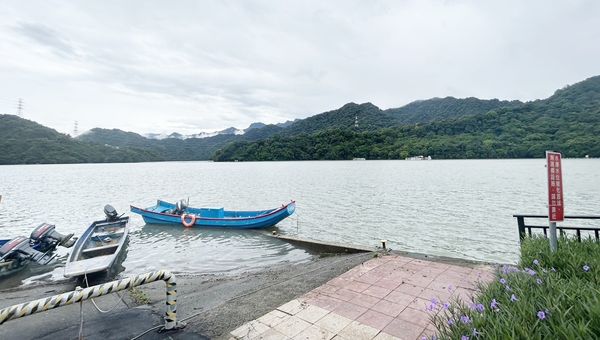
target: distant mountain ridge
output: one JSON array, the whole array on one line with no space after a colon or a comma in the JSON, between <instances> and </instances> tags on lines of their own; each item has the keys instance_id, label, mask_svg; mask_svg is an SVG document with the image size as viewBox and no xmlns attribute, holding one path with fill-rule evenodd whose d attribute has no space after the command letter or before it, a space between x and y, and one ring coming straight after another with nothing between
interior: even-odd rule
<instances>
[{"instance_id":1,"label":"distant mountain ridge","mask_svg":"<svg viewBox=\"0 0 600 340\"><path fill-rule=\"evenodd\" d=\"M210 159L215 152L230 143L255 141L276 136L289 137L304 134L309 134L332 129L346 129L351 128L360 131L370 131L418 122L436 121L436 117L443 119L481 113L489 109L512 105L520 102L513 102L494 100L479 100L475 98L459 99L448 97L442 99L436 98L411 103L401 108L382 110L371 103L348 103L337 109L325 112L305 118L273 125L267 125L263 123L254 123L245 129L228 128L224 130L211 133L188 135L173 133L169 135L149 138L141 135L116 129L111 130L95 128L77 138L92 143L126 147L139 147L151 150L157 150L168 160L179 159L181 151L171 148L182 148L187 150L187 156L191 159ZM178 143L172 139L186 140L186 143ZM423 119L417 119L420 113ZM154 143L152 140L163 141Z\"/></svg>"},{"instance_id":2,"label":"distant mountain ridge","mask_svg":"<svg viewBox=\"0 0 600 340\"><path fill-rule=\"evenodd\" d=\"M485 100L479 99L472 97L461 99L450 97L443 98L433 98L426 100L421 100L412 102L400 108L390 109L383 111L387 114L397 119L400 124L410 124L425 123L456 118L484 113L493 110L505 107L514 107L524 104L520 101L501 101L497 99Z\"/></svg>"},{"instance_id":3,"label":"distant mountain ridge","mask_svg":"<svg viewBox=\"0 0 600 340\"><path fill-rule=\"evenodd\" d=\"M242 135L253 129L259 129L268 125L261 122L256 122L251 124L245 129L240 129L233 127L228 128L223 130L210 132L201 132L194 134L185 135L175 132L169 134L157 133L147 133L142 136L151 139L158 139L175 138L179 139L198 138L205 138L214 137L218 135ZM300 119L297 119L292 121L291 120L281 123L273 124L277 126L284 128L289 126Z\"/></svg>"},{"instance_id":4,"label":"distant mountain ridge","mask_svg":"<svg viewBox=\"0 0 600 340\"><path fill-rule=\"evenodd\" d=\"M553 95L545 99L526 103L514 102L483 102L476 100L477 107L492 105L495 109L482 113L464 109L460 115L441 115L448 119L413 125L402 124L392 127L363 132L353 129L332 129L286 137L277 136L254 142L235 142L216 152L213 161L247 161L337 159L365 158L372 159L402 159L410 156L429 155L437 158L521 158L544 157L544 150L561 151L567 157L600 157L600 75L556 91ZM405 117L405 122L411 122L411 109L395 113ZM468 101L457 101L451 97L449 103L463 105ZM440 112L448 111L440 105ZM437 101L433 99L428 105Z\"/></svg>"},{"instance_id":5,"label":"distant mountain ridge","mask_svg":"<svg viewBox=\"0 0 600 340\"><path fill-rule=\"evenodd\" d=\"M132 147L116 147L83 142L32 121L13 115L0 115L0 164L36 164L59 163L90 163L160 161L158 155L150 150L143 150Z\"/></svg>"},{"instance_id":6,"label":"distant mountain ridge","mask_svg":"<svg viewBox=\"0 0 600 340\"><path fill-rule=\"evenodd\" d=\"M488 100L449 97L415 101L402 107L383 110L370 103L348 103L339 108L308 117L278 124L253 123L246 129L227 128L210 135L197 134L185 136L176 132L168 135L142 135L117 129L94 128L74 139L33 122L9 115L0 115L0 146L5 151L0 157L0 164L37 163L110 162L127 162L177 160L202 160L213 159L217 161L240 160L347 159L355 157L374 159L397 159L412 155L431 155L435 158L458 158L539 157L542 148L565 150L566 155L580 157L583 152L594 157L600 157L599 142L600 75L558 90L548 98L531 102Z\"/></svg>"}]
</instances>

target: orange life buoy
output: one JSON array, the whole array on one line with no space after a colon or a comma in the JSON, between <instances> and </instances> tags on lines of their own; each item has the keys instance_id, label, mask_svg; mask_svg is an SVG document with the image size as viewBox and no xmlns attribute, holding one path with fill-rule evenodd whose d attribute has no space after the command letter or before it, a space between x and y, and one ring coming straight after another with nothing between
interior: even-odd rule
<instances>
[{"instance_id":1,"label":"orange life buoy","mask_svg":"<svg viewBox=\"0 0 600 340\"><path fill-rule=\"evenodd\" d=\"M182 224L186 227L191 227L195 224L196 220L196 215L192 214L182 214L181 217ZM187 220L188 216L190 218L189 223Z\"/></svg>"}]
</instances>

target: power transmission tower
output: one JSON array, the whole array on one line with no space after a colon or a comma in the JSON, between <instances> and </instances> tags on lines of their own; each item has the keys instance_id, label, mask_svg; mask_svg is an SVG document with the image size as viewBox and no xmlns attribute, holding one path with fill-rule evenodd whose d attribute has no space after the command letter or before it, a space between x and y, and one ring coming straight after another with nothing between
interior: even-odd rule
<instances>
[{"instance_id":1,"label":"power transmission tower","mask_svg":"<svg viewBox=\"0 0 600 340\"><path fill-rule=\"evenodd\" d=\"M354 127L358 129L359 126L358 121L358 116L355 116L355 118Z\"/></svg>"},{"instance_id":2,"label":"power transmission tower","mask_svg":"<svg viewBox=\"0 0 600 340\"><path fill-rule=\"evenodd\" d=\"M23 99L21 98L18 99L17 108L17 115L20 117L22 117L22 114L24 107Z\"/></svg>"},{"instance_id":3,"label":"power transmission tower","mask_svg":"<svg viewBox=\"0 0 600 340\"><path fill-rule=\"evenodd\" d=\"M78 121L75 121L74 124L73 133L73 137L76 137L78 134Z\"/></svg>"}]
</instances>

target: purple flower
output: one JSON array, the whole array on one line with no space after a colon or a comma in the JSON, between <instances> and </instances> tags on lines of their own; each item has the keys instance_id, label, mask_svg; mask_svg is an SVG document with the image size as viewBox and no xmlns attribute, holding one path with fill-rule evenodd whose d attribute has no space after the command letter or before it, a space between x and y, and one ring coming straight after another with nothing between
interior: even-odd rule
<instances>
[{"instance_id":1,"label":"purple flower","mask_svg":"<svg viewBox=\"0 0 600 340\"><path fill-rule=\"evenodd\" d=\"M497 299L493 299L490 304L490 308L494 310L498 310L499 309L498 305L499 305L497 301L495 300Z\"/></svg>"},{"instance_id":2,"label":"purple flower","mask_svg":"<svg viewBox=\"0 0 600 340\"><path fill-rule=\"evenodd\" d=\"M511 296L510 300L513 302L518 301L518 299L515 294L511 294Z\"/></svg>"},{"instance_id":3,"label":"purple flower","mask_svg":"<svg viewBox=\"0 0 600 340\"><path fill-rule=\"evenodd\" d=\"M540 285L544 282L542 280L538 278L537 280L536 278L536 282L539 286Z\"/></svg>"},{"instance_id":4,"label":"purple flower","mask_svg":"<svg viewBox=\"0 0 600 340\"><path fill-rule=\"evenodd\" d=\"M506 279L502 278L500 278L499 282L504 285L507 283Z\"/></svg>"},{"instance_id":5,"label":"purple flower","mask_svg":"<svg viewBox=\"0 0 600 340\"><path fill-rule=\"evenodd\" d=\"M430 302L426 308L427 311L431 311L437 308L438 306L438 302L439 302L436 298L432 298Z\"/></svg>"},{"instance_id":6,"label":"purple flower","mask_svg":"<svg viewBox=\"0 0 600 340\"><path fill-rule=\"evenodd\" d=\"M470 316L464 315L460 317L460 319L463 324L469 324L473 321L468 317Z\"/></svg>"},{"instance_id":7,"label":"purple flower","mask_svg":"<svg viewBox=\"0 0 600 340\"><path fill-rule=\"evenodd\" d=\"M452 319L448 319L448 322L447 320L448 325L452 326L454 324L454 320Z\"/></svg>"},{"instance_id":8,"label":"purple flower","mask_svg":"<svg viewBox=\"0 0 600 340\"><path fill-rule=\"evenodd\" d=\"M537 316L539 320L543 320L546 319L546 314L545 312L540 310L540 311L537 312Z\"/></svg>"},{"instance_id":9,"label":"purple flower","mask_svg":"<svg viewBox=\"0 0 600 340\"><path fill-rule=\"evenodd\" d=\"M586 264L586 265L583 266L583 271L585 272L589 272L590 270L590 266Z\"/></svg>"},{"instance_id":10,"label":"purple flower","mask_svg":"<svg viewBox=\"0 0 600 340\"><path fill-rule=\"evenodd\" d=\"M539 261L536 259L534 259L533 262L533 264L537 266L538 264L539 266Z\"/></svg>"},{"instance_id":11,"label":"purple flower","mask_svg":"<svg viewBox=\"0 0 600 340\"><path fill-rule=\"evenodd\" d=\"M469 336L463 335L462 337L461 335L461 340L469 340Z\"/></svg>"},{"instance_id":12,"label":"purple flower","mask_svg":"<svg viewBox=\"0 0 600 340\"><path fill-rule=\"evenodd\" d=\"M514 272L518 272L519 270L519 269L513 266L508 266L504 265L502 268L502 271L504 275L509 274Z\"/></svg>"},{"instance_id":13,"label":"purple flower","mask_svg":"<svg viewBox=\"0 0 600 340\"><path fill-rule=\"evenodd\" d=\"M530 268L525 268L524 271L525 272L529 274L530 276L534 276L536 275L536 271L535 271Z\"/></svg>"},{"instance_id":14,"label":"purple flower","mask_svg":"<svg viewBox=\"0 0 600 340\"><path fill-rule=\"evenodd\" d=\"M481 313L483 312L485 308L483 304L479 303L479 304L472 303L474 304L471 304L470 309L478 312Z\"/></svg>"},{"instance_id":15,"label":"purple flower","mask_svg":"<svg viewBox=\"0 0 600 340\"><path fill-rule=\"evenodd\" d=\"M423 336L422 335L421 340L428 340L427 336Z\"/></svg>"},{"instance_id":16,"label":"purple flower","mask_svg":"<svg viewBox=\"0 0 600 340\"><path fill-rule=\"evenodd\" d=\"M454 289L453 285L449 285L447 288L448 292L452 292Z\"/></svg>"},{"instance_id":17,"label":"purple flower","mask_svg":"<svg viewBox=\"0 0 600 340\"><path fill-rule=\"evenodd\" d=\"M451 304L447 302L443 304L443 308L444 310L448 310L450 308Z\"/></svg>"}]
</instances>

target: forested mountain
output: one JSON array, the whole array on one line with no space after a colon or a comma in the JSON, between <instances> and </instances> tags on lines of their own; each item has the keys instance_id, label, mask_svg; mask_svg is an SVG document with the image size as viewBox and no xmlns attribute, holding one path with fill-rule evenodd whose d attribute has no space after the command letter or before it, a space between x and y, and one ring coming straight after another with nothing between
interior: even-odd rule
<instances>
[{"instance_id":1,"label":"forested mountain","mask_svg":"<svg viewBox=\"0 0 600 340\"><path fill-rule=\"evenodd\" d=\"M290 136L293 135L312 133L323 130L338 128L353 128L355 124L355 120L358 119L359 130L364 131L393 126L397 124L396 120L392 117L383 113L383 111L371 103L355 104L357 103L348 103L338 109L326 112L297 121L283 130L281 134Z\"/></svg>"},{"instance_id":2,"label":"forested mountain","mask_svg":"<svg viewBox=\"0 0 600 340\"><path fill-rule=\"evenodd\" d=\"M93 129L75 139L33 122L10 115L0 115L0 164L35 163L124 162L175 160L202 160L211 158L217 161L254 160L351 159L357 157L372 159L399 159L416 155L430 155L435 158L489 158L542 157L547 149L562 151L567 157L600 156L600 75L558 90L549 98L526 103L515 101L481 100L474 98L458 99L450 97L413 102L401 108L382 110L370 103L359 104L349 103L340 108L303 119L275 125L253 123L242 135L224 134L203 138L174 138L154 139L116 129Z\"/></svg>"},{"instance_id":3,"label":"forested mountain","mask_svg":"<svg viewBox=\"0 0 600 340\"><path fill-rule=\"evenodd\" d=\"M146 150L155 154L162 160L205 160L210 158L214 151L230 142L234 140L236 136L232 134L222 134L211 137L203 138L189 138L185 139L175 138L171 138L157 139L147 138L136 133L123 131L118 129L105 129L95 128L79 136L77 139L86 142L117 147L134 147Z\"/></svg>"},{"instance_id":4,"label":"forested mountain","mask_svg":"<svg viewBox=\"0 0 600 340\"><path fill-rule=\"evenodd\" d=\"M156 154L160 160L209 160L215 151L234 141L254 141L264 139L272 136L280 132L283 128L273 125L263 125L260 127L249 127L244 135L226 134L220 134L215 136L203 138L167 138L159 139L147 138L136 133L123 131L118 129L105 129L95 128L77 137L77 139L86 142L115 147L135 147Z\"/></svg>"},{"instance_id":5,"label":"forested mountain","mask_svg":"<svg viewBox=\"0 0 600 340\"><path fill-rule=\"evenodd\" d=\"M358 131L373 131L381 128L394 127L404 123L421 122L417 115L422 114L423 122L441 119L447 117L456 117L483 112L490 107L498 107L508 103L495 100L486 101L473 98L465 99L446 98L441 100L435 99L420 101L418 105L412 103L402 108L383 111L376 106L370 103L357 104L349 103L338 109L325 112L303 119L299 119L275 125L266 125L262 123L253 123L246 129L244 135L226 134L221 134L211 137L182 139L180 134L172 134L167 138L160 139L150 138L131 132L127 132L117 129L105 129L95 128L78 137L79 140L97 144L121 147L136 147L157 153L162 160L201 160L210 159L216 151L233 142L249 142L261 140L277 135L290 137L305 134L309 134L332 129L345 129L352 128ZM354 128L356 119L358 123L358 129Z\"/></svg>"},{"instance_id":6,"label":"forested mountain","mask_svg":"<svg viewBox=\"0 0 600 340\"><path fill-rule=\"evenodd\" d=\"M484 113L496 109L504 107L514 107L524 104L519 101L501 101L497 99L487 100L483 100L471 97L462 99L451 97L435 98L425 100L416 101L399 108L390 109L383 111L387 114L395 118L398 123L405 125L438 121Z\"/></svg>"},{"instance_id":7,"label":"forested mountain","mask_svg":"<svg viewBox=\"0 0 600 340\"><path fill-rule=\"evenodd\" d=\"M463 117L412 126L407 125L370 131L358 131L351 128L340 128L288 137L276 136L256 142L239 142L231 144L217 152L214 157L215 161L339 159L350 159L357 157L372 159L399 159L416 155L430 155L434 158L520 158L543 157L545 149L561 151L567 157L600 157L600 75L560 90L547 99L513 106L502 107L482 114L468 115Z\"/></svg>"},{"instance_id":8,"label":"forested mountain","mask_svg":"<svg viewBox=\"0 0 600 340\"><path fill-rule=\"evenodd\" d=\"M117 129L110 129L94 128L76 137L76 139L81 141L98 144L122 147L133 147L148 148L153 146L155 140L150 138L145 137L133 132L128 132Z\"/></svg>"},{"instance_id":9,"label":"forested mountain","mask_svg":"<svg viewBox=\"0 0 600 340\"><path fill-rule=\"evenodd\" d=\"M135 162L160 160L156 153L150 151L133 148L118 148L77 141L68 136L34 122L12 115L0 115L0 160L0 164L74 163L103 162Z\"/></svg>"}]
</instances>

